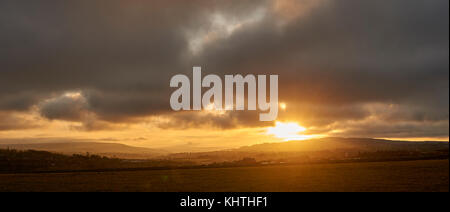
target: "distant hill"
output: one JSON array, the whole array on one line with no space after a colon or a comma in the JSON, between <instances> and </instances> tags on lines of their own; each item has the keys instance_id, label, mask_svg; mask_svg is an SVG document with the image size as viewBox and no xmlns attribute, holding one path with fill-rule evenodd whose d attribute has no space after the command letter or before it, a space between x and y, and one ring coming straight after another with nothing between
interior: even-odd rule
<instances>
[{"instance_id":1,"label":"distant hill","mask_svg":"<svg viewBox=\"0 0 450 212\"><path fill-rule=\"evenodd\" d=\"M170 154L163 157L167 159L186 160L193 161L204 164L215 163L220 163L230 161L238 161L247 158L252 158L258 161L281 162L299 163L312 162L337 161L348 160L346 161L364 160L368 161L389 160L396 160L434 158L448 158L449 142L418 142L398 141L364 138L322 138L300 141L294 141L279 143L271 143L261 144L222 151L190 153L182 153Z\"/></svg>"},{"instance_id":2,"label":"distant hill","mask_svg":"<svg viewBox=\"0 0 450 212\"><path fill-rule=\"evenodd\" d=\"M430 141L422 142L396 141L378 139L362 138L331 138L314 139L301 141L293 141L281 143L271 143L242 147L234 151L253 152L307 152L330 151L344 150L347 151L361 151L365 152L378 151L434 151L448 149L450 144L447 142L434 142Z\"/></svg>"},{"instance_id":3,"label":"distant hill","mask_svg":"<svg viewBox=\"0 0 450 212\"><path fill-rule=\"evenodd\" d=\"M1 144L0 148L3 149L32 150L46 151L65 154L87 154L85 153L95 154L103 156L122 158L142 159L153 158L170 153L163 150L146 148L129 146L127 145L115 143L84 142L70 142L68 143L48 143L26 144Z\"/></svg>"},{"instance_id":4,"label":"distant hill","mask_svg":"<svg viewBox=\"0 0 450 212\"><path fill-rule=\"evenodd\" d=\"M180 167L191 167L196 164L180 161L155 160L153 159L138 160L134 159L133 160L114 158L104 157L93 154L76 154L70 155L50 152L46 151L26 150L4 149L0 149L0 173L25 173L48 172L73 172L86 171L93 172L114 171L151 170L170 169Z\"/></svg>"},{"instance_id":5,"label":"distant hill","mask_svg":"<svg viewBox=\"0 0 450 212\"><path fill-rule=\"evenodd\" d=\"M82 142L48 143L20 144L0 144L0 149L7 149L49 151L55 153L60 153L68 155L77 154L84 154L88 153L103 156L127 159L161 159L178 160L199 161L203 163L231 161L241 160L247 157L261 160L268 159L266 160L300 157L319 158L339 157L343 155L354 156L361 152L395 151L410 152L421 152L448 151L449 147L449 142L418 142L398 141L364 138L323 138L300 141L294 141L279 143L268 143L242 147L237 149L218 151L190 152L172 154L165 150L136 147L116 143Z\"/></svg>"}]
</instances>

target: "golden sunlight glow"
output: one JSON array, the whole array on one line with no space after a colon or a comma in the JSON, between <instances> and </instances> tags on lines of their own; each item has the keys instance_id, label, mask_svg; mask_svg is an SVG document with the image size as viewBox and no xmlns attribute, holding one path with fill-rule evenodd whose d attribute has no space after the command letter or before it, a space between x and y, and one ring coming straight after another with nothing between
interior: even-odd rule
<instances>
[{"instance_id":1,"label":"golden sunlight glow","mask_svg":"<svg viewBox=\"0 0 450 212\"><path fill-rule=\"evenodd\" d=\"M83 95L79 92L68 92L64 94L64 96L75 99L83 97L81 96Z\"/></svg>"},{"instance_id":2,"label":"golden sunlight glow","mask_svg":"<svg viewBox=\"0 0 450 212\"><path fill-rule=\"evenodd\" d=\"M313 9L319 6L324 3L325 0L274 0L273 2L273 6L272 6L275 13L276 14L283 20L288 22L294 20L298 18L307 16L311 13Z\"/></svg>"},{"instance_id":3,"label":"golden sunlight glow","mask_svg":"<svg viewBox=\"0 0 450 212\"><path fill-rule=\"evenodd\" d=\"M282 110L286 110L287 106L286 103L280 103L279 105Z\"/></svg>"},{"instance_id":4,"label":"golden sunlight glow","mask_svg":"<svg viewBox=\"0 0 450 212\"><path fill-rule=\"evenodd\" d=\"M307 130L303 127L296 123L292 122L288 123L276 122L276 123L275 127L269 127L267 130L267 134L272 135L277 138L283 139L284 141L299 140L303 140L311 138L311 136L302 135L298 134Z\"/></svg>"},{"instance_id":5,"label":"golden sunlight glow","mask_svg":"<svg viewBox=\"0 0 450 212\"><path fill-rule=\"evenodd\" d=\"M219 116L225 115L227 113L226 110L222 110L221 108L216 108L216 105L212 103L210 103L206 108L205 106L204 110L206 113L214 115Z\"/></svg>"}]
</instances>

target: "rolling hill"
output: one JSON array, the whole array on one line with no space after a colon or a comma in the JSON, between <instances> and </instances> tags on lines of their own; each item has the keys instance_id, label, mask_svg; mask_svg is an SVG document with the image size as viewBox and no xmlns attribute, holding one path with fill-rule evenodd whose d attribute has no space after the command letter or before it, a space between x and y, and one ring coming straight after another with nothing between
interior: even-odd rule
<instances>
[{"instance_id":1,"label":"rolling hill","mask_svg":"<svg viewBox=\"0 0 450 212\"><path fill-rule=\"evenodd\" d=\"M69 142L67 143L47 143L25 144L4 144L0 145L0 148L4 149L31 150L47 151L56 153L71 154L87 154L85 153L95 154L103 156L122 158L127 159L127 158L134 159L145 159L152 158L164 155L170 153L164 150L136 147L115 143L84 142Z\"/></svg>"},{"instance_id":2,"label":"rolling hill","mask_svg":"<svg viewBox=\"0 0 450 212\"><path fill-rule=\"evenodd\" d=\"M243 147L242 147L233 151L256 152L308 152L331 151L361 151L365 152L370 151L370 152L377 151L435 151L449 148L449 142L438 142L428 141L420 142L398 141L364 138L336 138L330 137L328 138L315 139L300 141L293 141L281 143L269 143Z\"/></svg>"},{"instance_id":3,"label":"rolling hill","mask_svg":"<svg viewBox=\"0 0 450 212\"><path fill-rule=\"evenodd\" d=\"M449 147L449 142L418 142L398 141L364 138L322 138L300 141L292 141L280 143L268 143L242 147L236 149L217 151L213 151L177 153L173 154L165 150L137 147L121 144L114 143L84 142L46 143L22 144L0 144L0 148L4 149L31 150L46 151L71 155L72 154L84 154L89 153L103 156L127 159L153 159L153 158L190 160L210 162L218 162L240 160L246 157L265 159L295 157L334 157L337 155L352 153L354 155L360 152L399 151L406 152L419 152L448 151Z\"/></svg>"},{"instance_id":4,"label":"rolling hill","mask_svg":"<svg viewBox=\"0 0 450 212\"><path fill-rule=\"evenodd\" d=\"M187 160L205 164L241 160L245 158L252 158L258 161L301 162L324 161L349 160L360 160L364 158L372 160L393 160L402 159L438 157L448 157L449 142L422 142L394 141L377 139L361 138L322 138L300 141L293 141L281 143L269 143L243 147L230 150L209 152L191 153L181 153L171 154L163 157L168 159Z\"/></svg>"}]
</instances>

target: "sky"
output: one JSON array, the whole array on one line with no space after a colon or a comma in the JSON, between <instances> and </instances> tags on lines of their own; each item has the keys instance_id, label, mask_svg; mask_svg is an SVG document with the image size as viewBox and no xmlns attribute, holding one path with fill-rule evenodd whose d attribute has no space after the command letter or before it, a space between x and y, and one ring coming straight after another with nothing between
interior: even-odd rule
<instances>
[{"instance_id":1,"label":"sky","mask_svg":"<svg viewBox=\"0 0 450 212\"><path fill-rule=\"evenodd\" d=\"M115 142L153 148L168 148L183 151L195 151L237 147L245 145L320 137L365 137L410 140L449 140L449 0L189 0L86 0L68 1L46 0L37 1L3 0L0 4L0 143L84 141ZM192 66L201 66L203 74L279 75L279 100L282 104L277 121L260 123L257 112L233 111L218 113L213 111L175 112L170 109L170 96L174 89L169 86L171 76L179 74L192 75Z\"/></svg>"}]
</instances>

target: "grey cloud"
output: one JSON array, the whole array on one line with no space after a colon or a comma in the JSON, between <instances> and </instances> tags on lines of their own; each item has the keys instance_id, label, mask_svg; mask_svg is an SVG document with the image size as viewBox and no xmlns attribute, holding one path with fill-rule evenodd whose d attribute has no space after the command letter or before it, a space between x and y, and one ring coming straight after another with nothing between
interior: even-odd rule
<instances>
[{"instance_id":1,"label":"grey cloud","mask_svg":"<svg viewBox=\"0 0 450 212\"><path fill-rule=\"evenodd\" d=\"M47 100L40 105L39 111L42 116L51 120L58 119L58 120L75 121L79 121L83 120L88 112L88 108L89 106L83 96L79 96L73 97L64 95L58 97Z\"/></svg>"},{"instance_id":2,"label":"grey cloud","mask_svg":"<svg viewBox=\"0 0 450 212\"><path fill-rule=\"evenodd\" d=\"M442 126L448 125L448 56L448 1L396 1L332 1L327 5L318 9L310 16L290 24L281 32L274 29L272 20L267 20L258 27L254 27L235 34L228 40L212 44L202 61L214 70L218 69L225 72L276 73L280 75L280 95L283 100L294 104L292 111L298 111L296 117L308 124L323 126L337 121L363 119L372 114L364 108L359 108L361 104L377 103L402 105L402 109L391 113L384 118L416 122L425 126L424 119L438 121L447 120L447 125L444 121ZM308 108L297 106L302 104L315 105ZM439 128L443 135L449 133ZM386 126L387 133L390 127Z\"/></svg>"},{"instance_id":3,"label":"grey cloud","mask_svg":"<svg viewBox=\"0 0 450 212\"><path fill-rule=\"evenodd\" d=\"M165 129L185 129L202 127L206 127L226 130L229 129L233 129L241 127L261 127L272 126L274 122L259 122L259 113L252 111L229 111L223 114L219 115L211 113L207 113L195 111L190 111L188 112L170 113L162 116L167 119L163 121L156 121L158 127Z\"/></svg>"},{"instance_id":4,"label":"grey cloud","mask_svg":"<svg viewBox=\"0 0 450 212\"><path fill-rule=\"evenodd\" d=\"M6 97L12 93L22 99L22 106L15 109L26 110L43 98L32 98L19 93L32 90L38 95L48 97L48 93L61 92L69 90L89 90L88 100L93 110L106 120L126 120L127 115L131 117L158 113L162 107L168 108L169 80L174 74L191 70L190 66L182 59L188 50L185 35L186 28L197 26L206 17L205 13L226 8L242 12L258 1L247 1L235 7L231 2L223 1L216 3L202 0L195 4L185 1L164 1L160 0L140 2L125 2L116 0L107 2L99 1L81 1L71 2L49 1L40 2L10 1L2 1L1 10L2 17L0 23L0 44L4 47L0 52L0 63L2 67L0 81L0 106L4 109L14 106L15 100ZM164 95L164 99L153 95Z\"/></svg>"},{"instance_id":5,"label":"grey cloud","mask_svg":"<svg viewBox=\"0 0 450 212\"><path fill-rule=\"evenodd\" d=\"M439 98L448 96L444 89L439 93L429 91L448 87L448 1L435 1L429 4L425 1L395 1L335 1L317 11L312 15L289 25L280 33L274 29L273 23L269 20L256 27L237 33L228 40L211 45L201 63L207 64L213 70L222 70L226 72L273 73L280 73L281 89L287 96L308 101L329 104L375 101L402 100L414 97L415 93L424 92ZM298 90L294 94L288 95L293 90Z\"/></svg>"},{"instance_id":6,"label":"grey cloud","mask_svg":"<svg viewBox=\"0 0 450 212\"><path fill-rule=\"evenodd\" d=\"M56 93L74 90L83 90L88 107L82 109L94 114L103 122L126 122L145 115L170 115L168 102L171 90L168 85L171 76L181 73L190 74L192 66L201 65L205 73L280 74L280 99L289 103L289 110L281 118L296 117L312 126L324 127L336 121L363 120L372 114L360 105L372 104L399 105L403 109L383 114L383 118L397 123L406 121L425 126L427 122L448 123L449 91L449 52L448 48L449 2L445 0L383 0L379 1L343 0L326 1L306 15L279 26L280 15L269 9L261 20L238 29L231 35L206 44L201 52L195 56L190 53L186 33L211 28L211 13L220 13L230 20L243 18L258 8L272 6L271 1L208 1L204 0L188 1L164 1L160 0L140 2L108 1L45 1L33 2L16 0L0 2L0 104L0 110L25 110ZM79 114L66 107L61 107L61 103L48 105L41 110L46 118L79 120ZM235 116L239 124L230 123L230 119L207 118L207 122L230 129L236 125L258 126L257 117L249 114ZM185 121L191 127L203 125L196 117L187 117L183 114L172 113L173 119ZM447 130L436 126L436 135L448 134Z\"/></svg>"},{"instance_id":7,"label":"grey cloud","mask_svg":"<svg viewBox=\"0 0 450 212\"><path fill-rule=\"evenodd\" d=\"M44 117L50 120L62 120L81 123L81 125L71 125L71 128L75 130L88 131L109 130L122 128L115 125L113 123L105 121L99 118L97 114L92 111L94 111L89 103L85 93L81 92L69 92L47 99L42 102L38 104L38 111L42 117Z\"/></svg>"}]
</instances>

